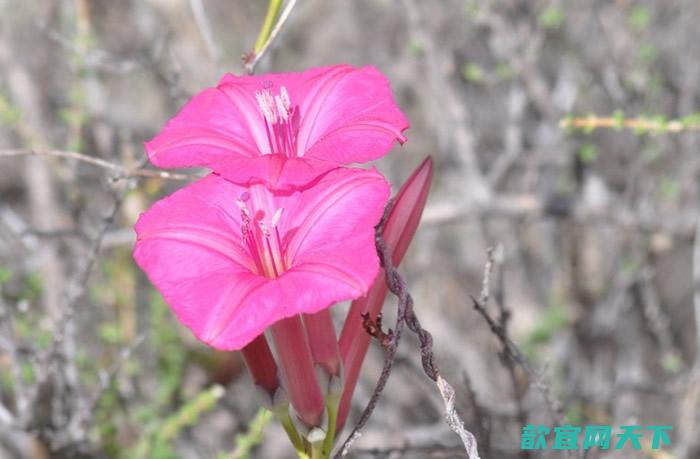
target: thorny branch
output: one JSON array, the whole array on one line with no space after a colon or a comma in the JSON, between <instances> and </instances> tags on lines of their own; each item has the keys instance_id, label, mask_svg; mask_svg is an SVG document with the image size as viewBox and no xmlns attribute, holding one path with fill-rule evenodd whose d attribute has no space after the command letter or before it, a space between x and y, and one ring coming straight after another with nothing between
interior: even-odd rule
<instances>
[{"instance_id":1,"label":"thorny branch","mask_svg":"<svg viewBox=\"0 0 700 459\"><path fill-rule=\"evenodd\" d=\"M456 412L454 390L440 374L434 359L432 348L433 339L430 333L422 327L413 307L413 299L409 292L405 281L392 262L391 251L382 236L382 231L395 202L391 201L386 206L383 217L375 228L375 244L381 264L384 269L388 288L398 299L397 317L394 329L387 332L382 332L380 316L373 324L366 318L364 324L371 334L380 339L385 355L383 369L372 395L359 420L335 457L338 458L346 455L351 445L361 435L361 431L373 412L390 375L396 356L396 351L405 325L418 336L420 345L422 365L425 373L431 380L435 381L445 404L446 412L445 419L450 428L458 434L470 459L479 459L475 436L465 429L463 421Z\"/></svg>"}]
</instances>

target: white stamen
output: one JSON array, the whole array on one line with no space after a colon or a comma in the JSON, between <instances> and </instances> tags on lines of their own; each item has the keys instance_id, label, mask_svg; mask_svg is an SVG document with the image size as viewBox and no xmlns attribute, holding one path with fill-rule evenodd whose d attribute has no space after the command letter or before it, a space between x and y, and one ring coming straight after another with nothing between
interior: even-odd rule
<instances>
[{"instance_id":1,"label":"white stamen","mask_svg":"<svg viewBox=\"0 0 700 459\"><path fill-rule=\"evenodd\" d=\"M268 97L266 97L269 93L269 91L263 92L258 91L256 94L256 99L263 115L265 119L268 123L272 124L276 121L274 113L271 106L268 101Z\"/></svg>"},{"instance_id":2,"label":"white stamen","mask_svg":"<svg viewBox=\"0 0 700 459\"><path fill-rule=\"evenodd\" d=\"M267 89L263 94L264 99L265 97L265 102L271 115L270 124L276 124L278 121L278 115L276 109L276 105L272 93Z\"/></svg>"},{"instance_id":3,"label":"white stamen","mask_svg":"<svg viewBox=\"0 0 700 459\"><path fill-rule=\"evenodd\" d=\"M249 211L245 203L242 199L241 200L240 198L236 200L236 205L238 206L242 213L246 215L247 216L249 215Z\"/></svg>"},{"instance_id":4,"label":"white stamen","mask_svg":"<svg viewBox=\"0 0 700 459\"><path fill-rule=\"evenodd\" d=\"M288 112L280 96L275 96L275 100L277 111L279 115L283 122L286 122L288 119Z\"/></svg>"},{"instance_id":5,"label":"white stamen","mask_svg":"<svg viewBox=\"0 0 700 459\"><path fill-rule=\"evenodd\" d=\"M275 212L271 220L271 224L272 228L276 227L281 217L283 210L283 208L278 208Z\"/></svg>"},{"instance_id":6,"label":"white stamen","mask_svg":"<svg viewBox=\"0 0 700 459\"><path fill-rule=\"evenodd\" d=\"M282 86L280 88L280 93L279 97L280 97L284 105L286 111L289 113L291 108L291 103L286 87Z\"/></svg>"},{"instance_id":7,"label":"white stamen","mask_svg":"<svg viewBox=\"0 0 700 459\"><path fill-rule=\"evenodd\" d=\"M270 232L267 226L264 222L258 222L258 226L264 236L268 237L270 236Z\"/></svg>"}]
</instances>

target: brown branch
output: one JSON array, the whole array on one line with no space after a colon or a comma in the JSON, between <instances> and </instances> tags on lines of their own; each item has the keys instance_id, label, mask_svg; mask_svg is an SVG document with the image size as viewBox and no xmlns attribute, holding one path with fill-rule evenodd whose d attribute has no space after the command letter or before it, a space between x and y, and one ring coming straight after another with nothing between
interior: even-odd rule
<instances>
[{"instance_id":1,"label":"brown branch","mask_svg":"<svg viewBox=\"0 0 700 459\"><path fill-rule=\"evenodd\" d=\"M24 156L38 156L55 157L74 160L95 166L112 172L117 180L135 177L151 177L169 180L186 181L195 179L200 177L191 175L139 168L130 169L121 165L77 152L57 150L46 150L20 149L4 149L0 150L0 158L4 158Z\"/></svg>"},{"instance_id":2,"label":"brown branch","mask_svg":"<svg viewBox=\"0 0 700 459\"><path fill-rule=\"evenodd\" d=\"M474 309L482 316L489 326L492 332L502 344L502 354L520 366L527 372L536 388L541 392L550 412L552 419L559 425L564 424L564 418L560 402L554 398L544 375L531 366L518 347L512 340L507 333L506 324L502 317L499 321L493 318L487 310L489 298L489 290L490 278L494 262L492 249L488 249L487 254L487 260L484 271L484 277L482 283L482 287L479 299L472 297L471 298Z\"/></svg>"},{"instance_id":3,"label":"brown branch","mask_svg":"<svg viewBox=\"0 0 700 459\"><path fill-rule=\"evenodd\" d=\"M397 316L394 329L386 333L381 330L381 321L372 323L365 322L365 327L373 331L373 335L380 338L384 349L384 363L380 377L370 399L359 420L334 458L339 458L346 455L349 448L360 435L362 429L368 421L389 378L396 356L396 351L405 325L416 334L419 340L423 370L428 377L436 383L446 407L446 421L450 428L460 436L470 459L479 459L475 438L473 434L465 429L462 421L455 409L455 396L454 389L441 376L435 363L432 348L433 339L430 333L420 326L420 322L413 309L413 299L409 292L405 281L393 264L391 251L382 236L382 231L394 204L393 200L386 206L383 217L375 229L375 244L381 264L384 269L388 289L398 298Z\"/></svg>"},{"instance_id":4,"label":"brown branch","mask_svg":"<svg viewBox=\"0 0 700 459\"><path fill-rule=\"evenodd\" d=\"M503 260L503 246L499 245L495 250L491 248L488 249L489 259L493 259L497 269L497 274L495 295L495 299L499 312L498 322L503 331L506 336L508 335L508 327L511 316L511 311L506 307L505 298L505 290L504 286L505 272ZM525 426L527 422L527 413L523 401L523 392L520 387L517 371L517 366L514 360L509 357L506 347L502 345L499 354L500 361L508 373L514 400L516 404L516 415L519 425ZM522 449L519 453L520 459L526 459L532 457L531 451ZM486 272L490 272L492 268L487 267Z\"/></svg>"}]
</instances>

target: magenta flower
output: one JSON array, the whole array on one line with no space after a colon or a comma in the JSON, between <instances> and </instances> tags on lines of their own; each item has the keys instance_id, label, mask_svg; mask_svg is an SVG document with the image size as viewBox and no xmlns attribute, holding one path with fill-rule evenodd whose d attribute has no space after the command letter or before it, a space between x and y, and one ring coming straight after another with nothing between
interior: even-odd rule
<instances>
[{"instance_id":1,"label":"magenta flower","mask_svg":"<svg viewBox=\"0 0 700 459\"><path fill-rule=\"evenodd\" d=\"M217 87L204 90L192 98L155 138L145 144L152 164L163 168L200 166L209 168L237 184L265 183L273 189L286 189L304 186L329 170L344 164L361 163L381 157L388 152L395 140L402 143L406 140L402 133L408 126L408 121L394 103L388 81L378 70L372 67L354 68L346 64L312 69L299 73L270 74L259 76L224 76Z\"/></svg>"},{"instance_id":2,"label":"magenta flower","mask_svg":"<svg viewBox=\"0 0 700 459\"><path fill-rule=\"evenodd\" d=\"M177 316L200 340L220 349L241 349L276 321L303 313L315 313L337 302L360 297L367 292L378 271L378 262L373 239L373 227L379 219L389 194L388 184L377 171L339 168L326 174L311 186L299 191L271 191L261 184L246 186L237 185L213 174L192 184L159 201L140 217L136 225L137 239L133 257L162 294Z\"/></svg>"}]
</instances>

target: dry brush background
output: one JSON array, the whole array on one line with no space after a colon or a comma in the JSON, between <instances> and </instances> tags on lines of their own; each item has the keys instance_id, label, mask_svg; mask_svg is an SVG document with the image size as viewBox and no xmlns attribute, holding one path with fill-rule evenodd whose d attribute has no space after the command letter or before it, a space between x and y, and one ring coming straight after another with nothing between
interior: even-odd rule
<instances>
[{"instance_id":1,"label":"dry brush background","mask_svg":"<svg viewBox=\"0 0 700 459\"><path fill-rule=\"evenodd\" d=\"M674 425L671 448L588 452L587 458L697 459L700 455L700 160L697 132L666 133L625 130L568 131L559 127L562 117L593 114L639 116L692 119L700 109L700 4L695 0L300 0L283 32L257 71L291 70L342 62L379 67L391 80L397 100L410 119L409 141L377 165L397 185L430 153L436 162L433 189L419 231L402 267L423 325L433 333L437 363L457 392L458 410L478 439L481 458L562 457L563 453L519 451L522 424ZM162 178L146 171L142 144L197 90L215 83L224 71L242 72L239 56L253 45L266 2L241 0L0 0L0 458L187 458L240 457L257 435L236 436L263 425L253 389L237 355L212 352L194 341L175 321L131 259L134 220L155 200L187 182L177 175ZM363 435L353 446L351 457L465 457L458 438L443 421L444 406L433 383L421 371L417 340L405 336L389 385ZM499 322L530 364L526 370L473 306L471 297L479 297L489 247L493 248L488 313ZM291 450L281 429L270 423L251 457L286 457ZM370 397L383 360L376 344L364 368L355 403L358 414ZM94 158L92 163L75 160L74 151ZM394 302L385 305L391 321Z\"/></svg>"}]
</instances>

